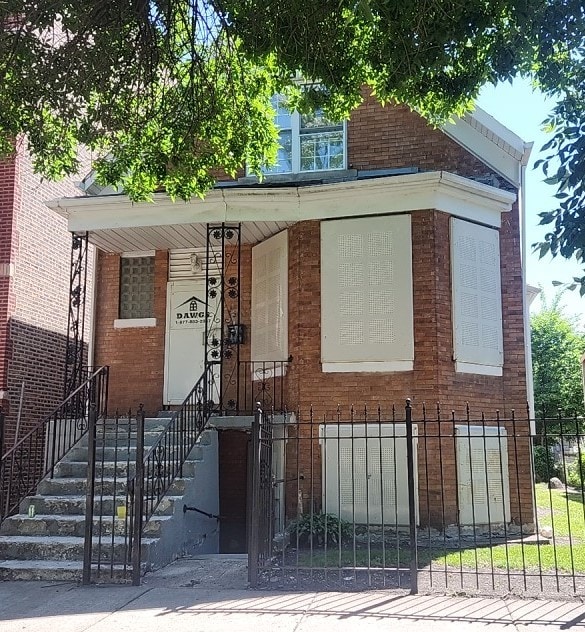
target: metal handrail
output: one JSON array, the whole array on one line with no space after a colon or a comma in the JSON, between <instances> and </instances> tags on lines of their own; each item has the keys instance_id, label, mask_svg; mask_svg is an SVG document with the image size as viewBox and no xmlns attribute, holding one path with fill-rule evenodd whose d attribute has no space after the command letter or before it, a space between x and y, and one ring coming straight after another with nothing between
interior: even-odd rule
<instances>
[{"instance_id":1,"label":"metal handrail","mask_svg":"<svg viewBox=\"0 0 585 632\"><path fill-rule=\"evenodd\" d=\"M213 410L212 395L215 381L214 364L210 362L189 393L178 410L174 411L167 426L142 459L144 471L144 510L142 514L142 527L149 520L177 476L181 474L183 465L207 424ZM133 488L137 477L137 472L128 481Z\"/></svg>"},{"instance_id":2,"label":"metal handrail","mask_svg":"<svg viewBox=\"0 0 585 632\"><path fill-rule=\"evenodd\" d=\"M105 366L94 370L91 375L49 414L42 419L7 451L0 459L0 522L16 510L21 501L36 490L38 484L48 474L53 475L55 466L87 431L87 417L90 404L94 404L98 415L105 415L107 410L109 367Z\"/></svg>"}]
</instances>

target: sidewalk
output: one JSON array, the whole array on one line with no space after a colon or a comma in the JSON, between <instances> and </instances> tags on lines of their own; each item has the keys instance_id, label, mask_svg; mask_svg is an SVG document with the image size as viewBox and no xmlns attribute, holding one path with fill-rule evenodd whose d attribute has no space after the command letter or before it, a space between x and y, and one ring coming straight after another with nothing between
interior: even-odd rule
<instances>
[{"instance_id":1,"label":"sidewalk","mask_svg":"<svg viewBox=\"0 0 585 632\"><path fill-rule=\"evenodd\" d=\"M426 631L431 625L434 632L489 630L517 630L524 632L563 630L585 630L585 602L452 597L433 595L409 596L390 591L317 593L251 591L233 586L241 582L241 567L230 574L229 565L225 565L221 581L206 582L203 575L199 580L192 561L182 561L160 572L147 576L143 586L96 586L84 588L71 584L36 582L0 582L0 632L152 632L162 630L176 632L307 632L311 631L328 632L383 630ZM185 576L196 577L185 584Z\"/></svg>"}]
</instances>

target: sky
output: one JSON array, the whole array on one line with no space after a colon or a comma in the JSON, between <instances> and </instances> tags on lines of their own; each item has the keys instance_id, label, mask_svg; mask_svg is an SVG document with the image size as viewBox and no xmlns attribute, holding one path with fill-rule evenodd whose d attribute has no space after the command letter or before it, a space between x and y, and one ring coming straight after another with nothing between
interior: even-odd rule
<instances>
[{"instance_id":1,"label":"sky","mask_svg":"<svg viewBox=\"0 0 585 632\"><path fill-rule=\"evenodd\" d=\"M476 104L527 142L534 142L529 164L526 173L526 229L529 248L527 263L527 281L530 285L541 286L550 304L557 290L552 284L554 280L571 281L574 276L583 276L583 269L575 262L568 261L559 257L553 258L549 256L539 260L538 254L532 253L530 245L542 239L548 227L538 226L538 212L552 210L555 206L555 187L544 183L542 170L533 168L535 161L545 156L540 150L549 138L542 128L542 122L552 107L553 102L545 99L541 93L533 91L528 81L516 80L511 84L507 83L496 86L485 86ZM585 297L580 297L578 291L565 291L561 301L566 314L574 317L580 329L585 330ZM541 302L538 296L534 301L531 311L540 310Z\"/></svg>"}]
</instances>

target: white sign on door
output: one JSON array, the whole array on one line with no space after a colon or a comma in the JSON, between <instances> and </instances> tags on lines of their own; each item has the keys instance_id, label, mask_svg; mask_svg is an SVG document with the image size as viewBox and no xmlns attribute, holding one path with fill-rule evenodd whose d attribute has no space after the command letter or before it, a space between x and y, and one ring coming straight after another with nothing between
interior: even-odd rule
<instances>
[{"instance_id":1,"label":"white sign on door","mask_svg":"<svg viewBox=\"0 0 585 632\"><path fill-rule=\"evenodd\" d=\"M167 283L167 320L165 350L165 376L164 399L166 405L181 404L203 372L205 355L205 323L207 310L205 281L176 281Z\"/></svg>"}]
</instances>

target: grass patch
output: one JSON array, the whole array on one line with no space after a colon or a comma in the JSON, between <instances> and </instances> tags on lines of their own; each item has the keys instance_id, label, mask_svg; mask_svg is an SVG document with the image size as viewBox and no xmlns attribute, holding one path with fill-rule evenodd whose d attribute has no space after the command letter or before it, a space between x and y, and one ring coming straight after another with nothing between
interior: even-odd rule
<instances>
[{"instance_id":1,"label":"grass patch","mask_svg":"<svg viewBox=\"0 0 585 632\"><path fill-rule=\"evenodd\" d=\"M446 550L439 541L435 547L421 547L418 551L418 567L424 568L430 565L434 568L499 569L557 571L585 573L585 517L582 493L560 490L549 490L546 484L536 484L535 493L539 528L551 527L555 533L550 543L504 543L466 548L458 550ZM384 549L378 544L372 544L369 549L361 543L357 549L332 547L327 549L300 550L291 561L300 566L315 568L336 568L345 567L384 568L393 567L408 568L410 564L410 550L404 546L400 548L389 545Z\"/></svg>"},{"instance_id":2,"label":"grass patch","mask_svg":"<svg viewBox=\"0 0 585 632\"><path fill-rule=\"evenodd\" d=\"M571 545L503 544L449 552L439 547L432 549L418 549L418 567L422 569L426 567L479 569L485 568L522 570L520 569L551 571L555 569L566 572L585 572L585 544ZM300 551L298 555L298 566L313 568L338 568L342 567L387 568L391 567L410 568L410 549L389 549L384 551L376 547L369 551L361 549L355 551L346 549L322 551Z\"/></svg>"},{"instance_id":3,"label":"grass patch","mask_svg":"<svg viewBox=\"0 0 585 632\"><path fill-rule=\"evenodd\" d=\"M532 544L504 544L490 547L485 547L454 552L435 558L435 562L449 567L482 568L510 569L519 570L524 569L549 571L556 569L567 572L585 572L585 544L574 545Z\"/></svg>"},{"instance_id":4,"label":"grass patch","mask_svg":"<svg viewBox=\"0 0 585 632\"><path fill-rule=\"evenodd\" d=\"M558 490L549 490L544 483L535 485L536 504L538 515L538 528L551 527L554 531L554 535L558 537L571 535L571 539L585 539L585 509L581 492Z\"/></svg>"}]
</instances>

